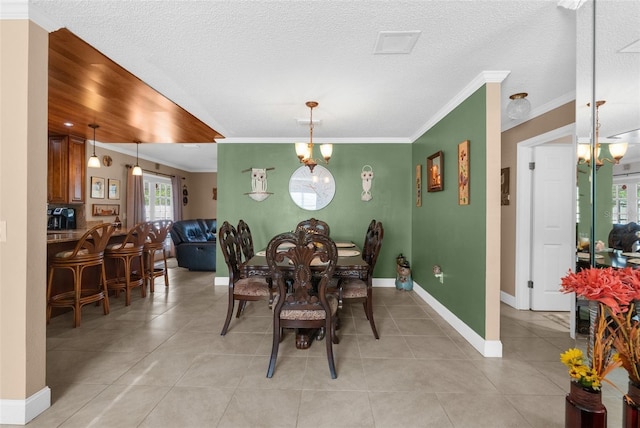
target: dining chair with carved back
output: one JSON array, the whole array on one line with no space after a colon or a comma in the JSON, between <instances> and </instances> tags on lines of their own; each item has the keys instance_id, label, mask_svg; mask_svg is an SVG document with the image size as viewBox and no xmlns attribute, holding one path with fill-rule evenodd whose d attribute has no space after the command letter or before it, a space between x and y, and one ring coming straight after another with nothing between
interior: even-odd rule
<instances>
[{"instance_id":1,"label":"dining chair with carved back","mask_svg":"<svg viewBox=\"0 0 640 428\"><path fill-rule=\"evenodd\" d=\"M239 302L240 307L244 307L244 302L248 301L273 300L272 291L267 280L262 277L241 277L240 265L242 264L241 259L241 249L237 232L235 227L226 221L225 221L218 231L218 240L229 272L228 307L226 318L221 334L222 336L226 335L233 313L236 300ZM236 318L240 317L241 312L239 309Z\"/></svg>"},{"instance_id":2,"label":"dining chair with carved back","mask_svg":"<svg viewBox=\"0 0 640 428\"><path fill-rule=\"evenodd\" d=\"M106 273L104 265L104 250L116 228L110 223L102 223L91 228L79 239L73 250L61 252L55 255L50 263L47 287L47 303L46 322L50 321L53 307L68 307L74 310L73 327L79 327L81 320L81 309L85 304L102 302L104 315L109 314L109 303ZM71 271L73 276L72 283L72 290L58 293L53 293L53 279L57 270ZM93 283L89 286L88 282L89 276L84 274L86 269L91 267L99 269L98 280L97 284Z\"/></svg>"},{"instance_id":3,"label":"dining chair with carved back","mask_svg":"<svg viewBox=\"0 0 640 428\"><path fill-rule=\"evenodd\" d=\"M341 280L338 286L340 306L345 302L349 303L358 302L362 302L366 317L368 320L375 338L379 340L379 335L376 328L373 315L373 296L372 287L373 271L375 267L382 244L384 233L382 222L377 222L373 219L366 232L364 244L362 252L362 258L368 263L368 271L367 280L352 278Z\"/></svg>"},{"instance_id":4,"label":"dining chair with carved back","mask_svg":"<svg viewBox=\"0 0 640 428\"><path fill-rule=\"evenodd\" d=\"M298 223L295 229L295 231L303 230L309 233L316 233L323 234L329 237L330 233L330 229L329 225L325 222L314 218L309 218L311 219L304 220Z\"/></svg>"},{"instance_id":5,"label":"dining chair with carved back","mask_svg":"<svg viewBox=\"0 0 640 428\"><path fill-rule=\"evenodd\" d=\"M131 228L122 242L108 245L105 249L105 260L112 260L115 265L115 274L112 278L107 278L107 289L114 291L117 297L122 290L125 294L125 306L131 305L131 288L140 287L141 297L146 297L146 285L147 277L144 266L144 245L149 233L150 228L150 224L146 222L141 222Z\"/></svg>"},{"instance_id":6,"label":"dining chair with carved back","mask_svg":"<svg viewBox=\"0 0 640 428\"><path fill-rule=\"evenodd\" d=\"M274 284L279 291L273 306L273 341L267 377L271 378L275 371L279 346L284 334L284 328L320 329L324 327L328 365L333 380L337 377L333 353L333 344L339 342L335 331L338 303L337 297L333 294L327 293L327 287L337 264L337 248L333 240L326 235L317 233L307 233L302 230L278 235L270 240L266 250L266 257ZM290 289L285 280L293 274L293 285ZM284 248L278 248L284 244L289 244Z\"/></svg>"},{"instance_id":7,"label":"dining chair with carved back","mask_svg":"<svg viewBox=\"0 0 640 428\"><path fill-rule=\"evenodd\" d=\"M243 263L250 259L254 256L254 249L252 236L250 226L242 219L240 219L236 229L241 250L241 253L243 257Z\"/></svg>"},{"instance_id":8,"label":"dining chair with carved back","mask_svg":"<svg viewBox=\"0 0 640 428\"><path fill-rule=\"evenodd\" d=\"M169 287L169 280L167 258L167 252L165 248L165 242L169 233L173 225L173 221L169 220L158 220L148 222L150 226L149 233L144 245L143 249L145 257L145 272L149 286L150 292L154 293L155 278L164 276L164 283L165 287ZM155 259L158 252L161 252L163 265L159 267L156 267Z\"/></svg>"}]
</instances>

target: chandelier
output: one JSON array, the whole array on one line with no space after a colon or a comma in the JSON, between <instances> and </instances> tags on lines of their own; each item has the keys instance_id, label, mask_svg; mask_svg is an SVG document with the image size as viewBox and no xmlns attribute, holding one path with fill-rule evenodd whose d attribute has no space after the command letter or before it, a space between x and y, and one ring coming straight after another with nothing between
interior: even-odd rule
<instances>
[{"instance_id":1,"label":"chandelier","mask_svg":"<svg viewBox=\"0 0 640 428\"><path fill-rule=\"evenodd\" d=\"M310 137L308 143L295 143L295 150L300 162L309 167L311 173L317 164L313 157L313 108L318 107L318 102L314 101L306 101L306 106L310 108ZM332 144L321 144L320 147L321 153L326 164L328 164L332 154Z\"/></svg>"},{"instance_id":2,"label":"chandelier","mask_svg":"<svg viewBox=\"0 0 640 428\"><path fill-rule=\"evenodd\" d=\"M599 131L600 127L599 116L599 108L607 102L604 100L596 101L596 117L595 140L596 144L595 149L595 155L596 159L595 164L597 170L603 165L605 161L615 164L619 164L620 161L626 153L628 145L626 142L613 142L603 141L599 139ZM590 165L591 161L591 149L590 144L583 143L579 143L577 148L578 164L585 164ZM610 154L613 159L605 158L600 157L602 143L608 143L607 146ZM586 105L590 107L590 103Z\"/></svg>"}]
</instances>

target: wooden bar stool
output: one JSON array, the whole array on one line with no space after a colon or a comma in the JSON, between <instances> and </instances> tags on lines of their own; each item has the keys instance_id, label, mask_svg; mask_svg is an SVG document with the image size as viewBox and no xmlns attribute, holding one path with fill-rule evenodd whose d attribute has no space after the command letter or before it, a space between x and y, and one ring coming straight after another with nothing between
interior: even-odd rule
<instances>
[{"instance_id":1,"label":"wooden bar stool","mask_svg":"<svg viewBox=\"0 0 640 428\"><path fill-rule=\"evenodd\" d=\"M49 324L53 307L71 307L74 312L73 327L79 326L81 321L81 307L87 304L102 301L104 315L109 314L109 304L104 263L104 254L105 248L115 228L110 223L103 223L90 229L81 237L73 250L56 254L49 267L49 275L47 287L47 310L46 319ZM73 290L60 293L52 294L52 284L56 269L71 270L73 274ZM85 269L92 266L97 266L100 270L99 280L98 284L86 284L83 288L83 276Z\"/></svg>"},{"instance_id":2,"label":"wooden bar stool","mask_svg":"<svg viewBox=\"0 0 640 428\"><path fill-rule=\"evenodd\" d=\"M125 291L125 305L129 306L131 302L131 289L135 287L141 287L141 296L146 298L146 291L145 287L146 279L146 275L144 270L143 251L144 243L147 238L150 227L148 223L144 222L136 225L130 229L124 241L121 243L110 245L105 249L105 259L115 261L115 277L107 279L107 289L115 291L117 297L120 291ZM138 270L134 270L136 260L137 260Z\"/></svg>"},{"instance_id":3,"label":"wooden bar stool","mask_svg":"<svg viewBox=\"0 0 640 428\"><path fill-rule=\"evenodd\" d=\"M164 243L174 223L170 220L161 220L159 221L147 222L150 226L149 233L144 245L145 261L145 270L149 284L150 292L154 292L154 282L156 277L164 276L165 287L169 286L168 270L167 263L167 257ZM163 267L155 268L155 256L158 251L162 251Z\"/></svg>"}]
</instances>

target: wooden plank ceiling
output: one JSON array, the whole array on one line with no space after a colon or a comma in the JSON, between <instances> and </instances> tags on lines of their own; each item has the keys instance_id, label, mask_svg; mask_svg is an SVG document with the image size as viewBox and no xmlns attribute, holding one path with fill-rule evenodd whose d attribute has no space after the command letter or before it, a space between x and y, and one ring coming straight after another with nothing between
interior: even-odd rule
<instances>
[{"instance_id":1,"label":"wooden plank ceiling","mask_svg":"<svg viewBox=\"0 0 640 428\"><path fill-rule=\"evenodd\" d=\"M87 124L94 123L100 125L95 134L98 141L108 143L131 143L135 141L158 143L211 143L224 137L179 106L155 90L66 29L49 33L48 124L50 133L71 134L93 140L93 131ZM66 121L75 125L70 128L65 126Z\"/></svg>"}]
</instances>

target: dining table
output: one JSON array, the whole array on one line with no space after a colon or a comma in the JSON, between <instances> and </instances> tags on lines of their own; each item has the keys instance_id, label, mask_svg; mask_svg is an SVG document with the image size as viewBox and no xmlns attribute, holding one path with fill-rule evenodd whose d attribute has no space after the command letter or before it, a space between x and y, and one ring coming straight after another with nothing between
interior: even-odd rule
<instances>
[{"instance_id":1,"label":"dining table","mask_svg":"<svg viewBox=\"0 0 640 428\"><path fill-rule=\"evenodd\" d=\"M362 280L366 282L368 279L369 265L362 257L361 249L357 245L350 241L334 241L338 250L338 257L336 266L334 271L333 278L340 280L353 278ZM265 250L261 250L243 264L240 268L242 275L247 277L256 276L269 279L272 276L266 259ZM298 329L296 336L296 347L299 349L306 349L310 346L312 337L315 335L316 339L321 339L324 335L324 331L317 332ZM294 266L284 262L285 270L290 271L293 276ZM312 262L311 270L321 270L322 266L314 266Z\"/></svg>"}]
</instances>

